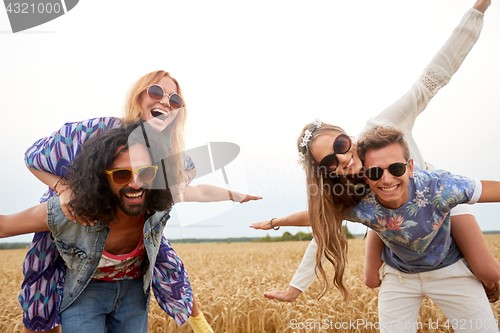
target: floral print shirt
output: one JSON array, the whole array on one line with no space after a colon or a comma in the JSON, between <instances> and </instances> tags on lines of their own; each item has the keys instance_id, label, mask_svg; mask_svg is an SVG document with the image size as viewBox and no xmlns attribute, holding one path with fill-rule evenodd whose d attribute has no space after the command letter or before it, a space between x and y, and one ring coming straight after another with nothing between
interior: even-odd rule
<instances>
[{"instance_id":1,"label":"floral print shirt","mask_svg":"<svg viewBox=\"0 0 500 333\"><path fill-rule=\"evenodd\" d=\"M388 265L403 272L415 273L442 268L452 264L463 257L450 234L450 210L458 204L467 203L475 203L479 198L482 187L479 181L461 176L453 175L446 171L439 170L433 171L417 170L410 179L409 186L409 197L406 203L397 209L387 209L379 203L374 193L370 191L351 211L348 220L361 223L377 232L386 246L381 257Z\"/></svg>"}]
</instances>

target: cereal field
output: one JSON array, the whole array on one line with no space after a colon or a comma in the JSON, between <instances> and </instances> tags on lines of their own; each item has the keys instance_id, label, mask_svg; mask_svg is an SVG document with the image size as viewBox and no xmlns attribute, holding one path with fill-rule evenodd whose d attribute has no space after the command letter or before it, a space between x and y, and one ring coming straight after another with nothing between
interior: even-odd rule
<instances>
[{"instance_id":1,"label":"cereal field","mask_svg":"<svg viewBox=\"0 0 500 333\"><path fill-rule=\"evenodd\" d=\"M372 290L363 285L364 242L359 239L350 241L349 262L345 280L351 294L351 300L347 303L340 301L340 293L334 290L317 302L316 297L320 288L318 281L292 304L267 300L262 296L265 290L286 289L309 242L205 244L174 244L175 249L183 260L189 273L195 294L208 320L216 332L247 333L256 332L378 332L369 326L377 323L377 297L378 289ZM17 297L22 279L21 264L26 250L2 250L0 260L0 332L22 332L21 309L17 301ZM443 326L445 318L430 300L425 300L421 308L419 322L423 323L419 332L453 332ZM193 332L188 323L180 328L158 307L153 298L149 318L150 332ZM487 235L487 240L496 258L500 258L500 235ZM350 322L356 322L356 329L350 328L336 330L334 326ZM500 312L500 301L493 305L496 317ZM439 324L439 329L429 328L429 322ZM332 328L321 328L326 321Z\"/></svg>"}]
</instances>

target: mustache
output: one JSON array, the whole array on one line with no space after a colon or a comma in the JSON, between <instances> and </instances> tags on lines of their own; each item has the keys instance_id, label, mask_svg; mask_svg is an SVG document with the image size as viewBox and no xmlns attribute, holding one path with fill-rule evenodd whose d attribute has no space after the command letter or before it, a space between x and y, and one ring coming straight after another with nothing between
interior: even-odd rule
<instances>
[{"instance_id":1,"label":"mustache","mask_svg":"<svg viewBox=\"0 0 500 333\"><path fill-rule=\"evenodd\" d=\"M135 193L143 191L147 191L150 189L148 185L147 187L147 184L145 184L138 189L134 189L130 187L123 187L119 192L120 194L131 193Z\"/></svg>"}]
</instances>

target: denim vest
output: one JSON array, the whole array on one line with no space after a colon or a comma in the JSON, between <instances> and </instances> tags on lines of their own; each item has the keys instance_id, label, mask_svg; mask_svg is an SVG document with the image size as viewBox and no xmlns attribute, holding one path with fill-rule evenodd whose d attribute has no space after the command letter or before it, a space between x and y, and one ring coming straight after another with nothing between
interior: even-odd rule
<instances>
[{"instance_id":1,"label":"denim vest","mask_svg":"<svg viewBox=\"0 0 500 333\"><path fill-rule=\"evenodd\" d=\"M55 195L47 201L47 222L56 246L67 267L60 312L64 310L74 302L83 291L91 280L101 258L110 228L99 221L93 226L74 223L68 220L60 207L59 196ZM143 289L149 300L150 290L154 268L165 225L170 216L168 212L157 212L153 214L146 214L143 232L143 239L149 261L143 277Z\"/></svg>"}]
</instances>

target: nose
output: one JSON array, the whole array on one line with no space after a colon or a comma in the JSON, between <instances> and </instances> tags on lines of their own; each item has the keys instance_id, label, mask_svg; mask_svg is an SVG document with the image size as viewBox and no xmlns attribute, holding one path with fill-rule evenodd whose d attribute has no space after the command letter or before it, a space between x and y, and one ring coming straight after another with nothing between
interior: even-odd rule
<instances>
[{"instance_id":1,"label":"nose","mask_svg":"<svg viewBox=\"0 0 500 333\"><path fill-rule=\"evenodd\" d=\"M136 189L136 190L141 188L143 184L143 182L139 179L137 174L135 173L134 172L132 179L128 185L130 187Z\"/></svg>"},{"instance_id":2,"label":"nose","mask_svg":"<svg viewBox=\"0 0 500 333\"><path fill-rule=\"evenodd\" d=\"M336 154L336 156L339 162L339 166L343 169L347 164L351 158L352 156L351 154L347 155L348 154Z\"/></svg>"},{"instance_id":3,"label":"nose","mask_svg":"<svg viewBox=\"0 0 500 333\"><path fill-rule=\"evenodd\" d=\"M389 184L392 182L393 178L392 174L387 170L389 169L384 169L383 172L383 174L380 180L382 183Z\"/></svg>"},{"instance_id":4,"label":"nose","mask_svg":"<svg viewBox=\"0 0 500 333\"><path fill-rule=\"evenodd\" d=\"M168 108L171 109L171 104L170 106L169 99L170 97L168 95L164 95L164 97L158 102L163 105L164 105Z\"/></svg>"}]
</instances>

